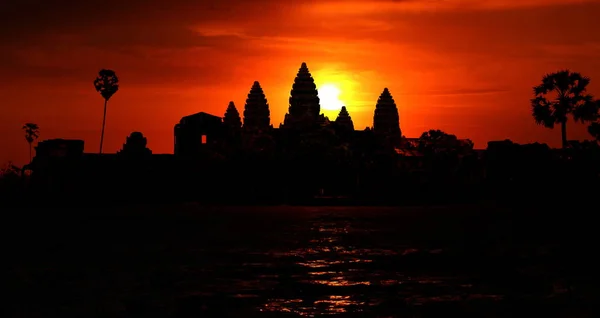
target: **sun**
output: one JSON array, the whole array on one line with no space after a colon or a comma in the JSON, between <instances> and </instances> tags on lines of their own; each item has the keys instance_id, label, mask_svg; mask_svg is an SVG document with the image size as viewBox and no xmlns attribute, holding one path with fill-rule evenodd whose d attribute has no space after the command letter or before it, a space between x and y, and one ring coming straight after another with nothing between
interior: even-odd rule
<instances>
[{"instance_id":1,"label":"sun","mask_svg":"<svg viewBox=\"0 0 600 318\"><path fill-rule=\"evenodd\" d=\"M324 110L339 110L343 105L344 107L344 102L340 100L338 96L340 95L341 91L335 85L331 84L323 84L318 90L318 96L319 94L321 108Z\"/></svg>"}]
</instances>

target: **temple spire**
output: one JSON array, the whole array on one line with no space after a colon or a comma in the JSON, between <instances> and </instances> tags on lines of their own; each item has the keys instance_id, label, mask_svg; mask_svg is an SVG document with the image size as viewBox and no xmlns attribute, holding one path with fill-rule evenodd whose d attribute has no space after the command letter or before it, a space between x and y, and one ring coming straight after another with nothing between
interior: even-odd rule
<instances>
[{"instance_id":1,"label":"temple spire","mask_svg":"<svg viewBox=\"0 0 600 318\"><path fill-rule=\"evenodd\" d=\"M350 130L354 130L354 127L353 122L346 108L346 106L342 106L342 107L335 121L336 126L337 126L343 129Z\"/></svg>"},{"instance_id":2,"label":"temple spire","mask_svg":"<svg viewBox=\"0 0 600 318\"><path fill-rule=\"evenodd\" d=\"M255 81L248 95L244 110L244 128L251 130L264 130L270 128L270 112L267 100L263 91L258 81Z\"/></svg>"},{"instance_id":3,"label":"temple spire","mask_svg":"<svg viewBox=\"0 0 600 318\"><path fill-rule=\"evenodd\" d=\"M116 153L118 154L136 157L137 156L151 155L152 151L147 148L147 138L140 132L132 132L129 137L126 138L126 142L121 150Z\"/></svg>"},{"instance_id":4,"label":"temple spire","mask_svg":"<svg viewBox=\"0 0 600 318\"><path fill-rule=\"evenodd\" d=\"M284 125L292 125L308 118L318 118L320 111L320 101L314 80L305 62L303 62L294 80L290 94L288 114L285 117Z\"/></svg>"},{"instance_id":5,"label":"temple spire","mask_svg":"<svg viewBox=\"0 0 600 318\"><path fill-rule=\"evenodd\" d=\"M242 125L241 119L238 111L233 101L230 101L227 108L223 118L223 124L230 129L239 129L243 126Z\"/></svg>"},{"instance_id":6,"label":"temple spire","mask_svg":"<svg viewBox=\"0 0 600 318\"><path fill-rule=\"evenodd\" d=\"M384 135L392 139L395 144L399 142L401 138L401 133L398 110L394 100L387 87L384 89L377 102L374 113L373 126L373 132L377 134Z\"/></svg>"}]
</instances>

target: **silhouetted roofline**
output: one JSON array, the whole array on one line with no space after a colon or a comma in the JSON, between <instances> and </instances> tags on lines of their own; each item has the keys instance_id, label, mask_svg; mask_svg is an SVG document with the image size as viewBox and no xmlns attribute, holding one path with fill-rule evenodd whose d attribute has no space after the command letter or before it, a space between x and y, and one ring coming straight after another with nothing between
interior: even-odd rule
<instances>
[{"instance_id":1,"label":"silhouetted roofline","mask_svg":"<svg viewBox=\"0 0 600 318\"><path fill-rule=\"evenodd\" d=\"M59 138L55 138L53 139L47 139L39 141L39 143L37 144L44 143L48 143L63 142L72 143L76 142L78 143L82 143L85 141L81 139L67 139Z\"/></svg>"},{"instance_id":2,"label":"silhouetted roofline","mask_svg":"<svg viewBox=\"0 0 600 318\"><path fill-rule=\"evenodd\" d=\"M111 155L117 155L117 153L102 153L102 154L91 152L85 152L84 155L98 156ZM171 156L174 154L170 153L153 153L152 156Z\"/></svg>"},{"instance_id":3,"label":"silhouetted roofline","mask_svg":"<svg viewBox=\"0 0 600 318\"><path fill-rule=\"evenodd\" d=\"M205 116L217 118L222 119L222 117L214 115L209 113L203 112L200 112L193 114L182 117L182 119L188 118L192 118L196 117Z\"/></svg>"}]
</instances>

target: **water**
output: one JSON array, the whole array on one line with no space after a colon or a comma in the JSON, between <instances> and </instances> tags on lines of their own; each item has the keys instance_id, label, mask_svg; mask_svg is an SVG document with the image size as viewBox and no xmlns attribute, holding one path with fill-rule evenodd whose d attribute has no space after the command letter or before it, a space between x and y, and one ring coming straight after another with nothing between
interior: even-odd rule
<instances>
[{"instance_id":1,"label":"water","mask_svg":"<svg viewBox=\"0 0 600 318\"><path fill-rule=\"evenodd\" d=\"M586 317L596 313L595 264L581 238L555 232L565 224L535 215L527 218L515 211L486 206L441 208L308 208L292 207L207 209L197 205L145 208L110 210L110 216L36 222L27 225L18 244L13 244L9 286L12 290L11 309L18 317L205 317L258 317L338 315L344 317L436 317L452 315L487 317L530 316L563 317Z\"/></svg>"}]
</instances>

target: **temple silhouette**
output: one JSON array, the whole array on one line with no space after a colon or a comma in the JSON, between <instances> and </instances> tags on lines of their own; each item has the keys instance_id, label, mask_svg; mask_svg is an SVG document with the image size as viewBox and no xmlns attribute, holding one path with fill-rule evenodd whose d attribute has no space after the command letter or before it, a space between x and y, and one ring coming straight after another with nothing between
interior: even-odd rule
<instances>
[{"instance_id":1,"label":"temple silhouette","mask_svg":"<svg viewBox=\"0 0 600 318\"><path fill-rule=\"evenodd\" d=\"M203 149L217 149L224 146L236 146L241 145L246 148L254 148L260 151L267 147L269 142L290 145L295 142L293 137L329 129L339 136L346 136L345 142L353 142L351 137L373 133L379 141L384 142L393 147L401 148L402 142L398 110L389 90L385 88L376 104L373 118L373 127L360 131L355 131L351 116L344 105L336 119L332 121L320 112L320 102L317 89L306 63L302 63L291 89L289 100L289 107L282 124L276 129L271 123L269 104L259 82L254 82L247 97L243 112L243 121L234 103L230 102L223 117L202 112L184 117L175 126L175 145L174 154L179 157L192 156L201 154Z\"/></svg>"},{"instance_id":2,"label":"temple silhouette","mask_svg":"<svg viewBox=\"0 0 600 318\"><path fill-rule=\"evenodd\" d=\"M245 204L250 202L273 203L305 202L319 198L334 198L338 200L362 200L366 202L428 201L456 199L469 200L483 192L482 184L504 190L509 185L534 179L538 182L553 179L541 169L552 163L556 156L563 156L540 144L520 146L509 141L489 142L487 151L474 150L471 140L457 138L437 130L430 130L418 138L406 138L402 134L398 109L390 91L385 87L375 104L372 126L357 131L347 107L343 106L333 122L322 113L318 91L306 63L302 63L292 85L288 110L281 124L273 128L268 101L259 82L252 83L242 113L232 101L225 107L223 116L201 112L183 117L174 127L174 154L153 154L141 132L133 132L125 141L121 150L114 154L83 153L83 140L52 139L38 143L33 161L23 169L31 171L31 186L38 195L54 200L61 196L72 196L107 201L168 200L201 200L216 202ZM536 161L514 160L515 156L536 157Z\"/></svg>"}]
</instances>

